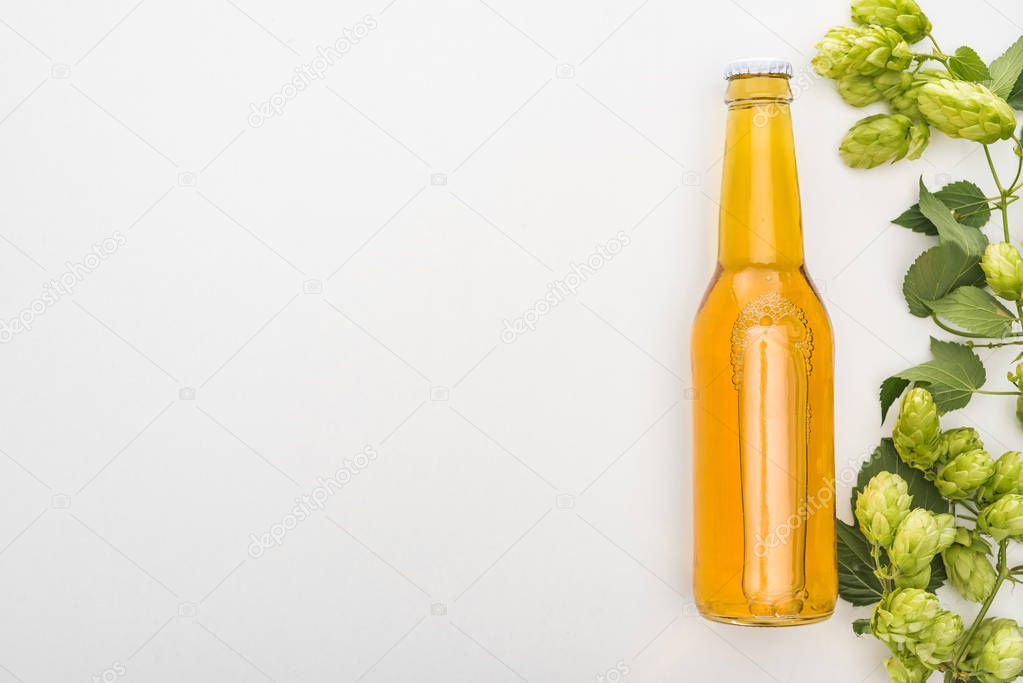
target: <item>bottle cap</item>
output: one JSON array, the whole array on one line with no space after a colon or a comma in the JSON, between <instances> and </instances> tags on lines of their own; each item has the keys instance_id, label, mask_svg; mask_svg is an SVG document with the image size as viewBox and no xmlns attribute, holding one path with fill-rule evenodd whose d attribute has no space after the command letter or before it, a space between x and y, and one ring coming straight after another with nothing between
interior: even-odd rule
<instances>
[{"instance_id":1,"label":"bottle cap","mask_svg":"<svg viewBox=\"0 0 1023 683\"><path fill-rule=\"evenodd\" d=\"M730 79L742 75L776 75L788 77L793 77L793 68L790 62L783 60L771 58L750 58L732 62L725 68L725 78Z\"/></svg>"}]
</instances>

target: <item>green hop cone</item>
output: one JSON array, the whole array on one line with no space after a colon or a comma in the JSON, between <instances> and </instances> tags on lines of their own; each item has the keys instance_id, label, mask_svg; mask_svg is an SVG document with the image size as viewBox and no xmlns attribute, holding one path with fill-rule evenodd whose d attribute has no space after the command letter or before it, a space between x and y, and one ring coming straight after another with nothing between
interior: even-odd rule
<instances>
[{"instance_id":1,"label":"green hop cone","mask_svg":"<svg viewBox=\"0 0 1023 683\"><path fill-rule=\"evenodd\" d=\"M885 659L885 667L889 677L890 683L924 683L932 671L916 657L907 653L902 654Z\"/></svg>"},{"instance_id":2,"label":"green hop cone","mask_svg":"<svg viewBox=\"0 0 1023 683\"><path fill-rule=\"evenodd\" d=\"M914 0L853 0L851 7L852 19L858 24L871 24L886 27L894 30L901 34L907 42L911 44L919 41L929 34L932 27L929 20Z\"/></svg>"},{"instance_id":3,"label":"green hop cone","mask_svg":"<svg viewBox=\"0 0 1023 683\"><path fill-rule=\"evenodd\" d=\"M941 554L949 580L959 593L968 600L979 603L983 602L990 594L996 581L997 573L987 556L986 549L978 544L969 547L955 542Z\"/></svg>"},{"instance_id":4,"label":"green hop cone","mask_svg":"<svg viewBox=\"0 0 1023 683\"><path fill-rule=\"evenodd\" d=\"M895 531L909 512L911 501L907 484L899 475L883 470L873 477L857 496L855 507L855 515L861 529L868 542L886 547L890 546L894 538Z\"/></svg>"},{"instance_id":5,"label":"green hop cone","mask_svg":"<svg viewBox=\"0 0 1023 683\"><path fill-rule=\"evenodd\" d=\"M977 522L978 528L991 536L997 541L1001 541L1006 538L1023 538L1023 494L1006 494L980 511Z\"/></svg>"},{"instance_id":6,"label":"green hop cone","mask_svg":"<svg viewBox=\"0 0 1023 683\"><path fill-rule=\"evenodd\" d=\"M846 134L839 147L839 154L848 166L855 168L873 168L887 162L893 163L905 157L910 152L913 123L908 117L898 114L876 114L857 121Z\"/></svg>"},{"instance_id":7,"label":"green hop cone","mask_svg":"<svg viewBox=\"0 0 1023 683\"><path fill-rule=\"evenodd\" d=\"M957 643L963 631L962 619L958 614L943 609L935 618L922 632L917 642L909 644L909 648L921 661L925 665L931 668L936 668L945 662L951 659Z\"/></svg>"},{"instance_id":8,"label":"green hop cone","mask_svg":"<svg viewBox=\"0 0 1023 683\"><path fill-rule=\"evenodd\" d=\"M917 96L922 86L928 83L939 82L954 78L946 71L938 69L925 69L914 75L905 72L901 73L898 83L893 79L887 79L891 86L887 88L878 85L895 112L908 116L915 121L923 118L917 105ZM881 79L882 75L876 78Z\"/></svg>"},{"instance_id":9,"label":"green hop cone","mask_svg":"<svg viewBox=\"0 0 1023 683\"><path fill-rule=\"evenodd\" d=\"M1014 620L1005 618L990 618L983 621L968 645L961 667L966 671L973 673L984 683L993 683L1013 680L1023 672L1023 631Z\"/></svg>"},{"instance_id":10,"label":"green hop cone","mask_svg":"<svg viewBox=\"0 0 1023 683\"><path fill-rule=\"evenodd\" d=\"M883 598L873 609L870 625L872 634L893 649L903 644L916 643L920 638L923 632L942 611L937 596L918 588L898 588Z\"/></svg>"},{"instance_id":11,"label":"green hop cone","mask_svg":"<svg viewBox=\"0 0 1023 683\"><path fill-rule=\"evenodd\" d=\"M912 160L919 159L929 143L930 133L930 129L927 123L923 121L914 122L909 132L909 146L906 158Z\"/></svg>"},{"instance_id":12,"label":"green hop cone","mask_svg":"<svg viewBox=\"0 0 1023 683\"><path fill-rule=\"evenodd\" d=\"M863 107L879 101L883 98L882 92L876 87L874 77L855 74L850 74L839 79L837 86L839 94L846 103L855 107Z\"/></svg>"},{"instance_id":13,"label":"green hop cone","mask_svg":"<svg viewBox=\"0 0 1023 683\"><path fill-rule=\"evenodd\" d=\"M923 84L916 95L917 105L924 119L950 137L967 139L984 144L990 144L998 140L1012 137L1016 124L1014 112L1005 100L995 94L982 84L956 80L944 80Z\"/></svg>"},{"instance_id":14,"label":"green hop cone","mask_svg":"<svg viewBox=\"0 0 1023 683\"><path fill-rule=\"evenodd\" d=\"M944 497L954 500L964 500L972 496L993 474L995 470L995 462L984 450L976 449L957 456L947 464L940 468L934 483Z\"/></svg>"},{"instance_id":15,"label":"green hop cone","mask_svg":"<svg viewBox=\"0 0 1023 683\"><path fill-rule=\"evenodd\" d=\"M956 535L954 519L950 514L936 514L924 508L918 508L911 511L898 527L888 554L893 565L898 569L898 573L907 577L914 577L928 568L933 558L952 544Z\"/></svg>"},{"instance_id":16,"label":"green hop cone","mask_svg":"<svg viewBox=\"0 0 1023 683\"><path fill-rule=\"evenodd\" d=\"M994 472L981 488L977 495L977 499L983 503L990 503L1007 494L1023 494L1023 453L1012 451L1007 451L994 463Z\"/></svg>"},{"instance_id":17,"label":"green hop cone","mask_svg":"<svg viewBox=\"0 0 1023 683\"><path fill-rule=\"evenodd\" d=\"M890 101L899 96L909 89L913 81L913 76L909 72L901 71L885 71L873 77L873 83L876 90L881 93L883 98Z\"/></svg>"},{"instance_id":18,"label":"green hop cone","mask_svg":"<svg viewBox=\"0 0 1023 683\"><path fill-rule=\"evenodd\" d=\"M897 31L880 26L833 27L817 45L818 52L811 61L818 74L829 78L838 79L851 74L869 76L888 71L903 71L912 61L912 52L909 46Z\"/></svg>"},{"instance_id":19,"label":"green hop cone","mask_svg":"<svg viewBox=\"0 0 1023 683\"><path fill-rule=\"evenodd\" d=\"M918 469L927 470L934 464L940 454L940 426L937 409L930 392L920 387L915 387L905 394L902 400L900 410L893 432L894 445L902 460L907 464Z\"/></svg>"},{"instance_id":20,"label":"green hop cone","mask_svg":"<svg viewBox=\"0 0 1023 683\"><path fill-rule=\"evenodd\" d=\"M988 285L997 296L1010 301L1017 301L1023 298L1023 257L1015 246L1007 242L990 243L985 249L981 263Z\"/></svg>"},{"instance_id":21,"label":"green hop cone","mask_svg":"<svg viewBox=\"0 0 1023 683\"><path fill-rule=\"evenodd\" d=\"M927 565L922 570L915 574L910 575L899 573L894 577L895 586L899 588L911 588L926 589L930 582L931 576L931 566Z\"/></svg>"},{"instance_id":22,"label":"green hop cone","mask_svg":"<svg viewBox=\"0 0 1023 683\"><path fill-rule=\"evenodd\" d=\"M968 427L948 430L942 433L940 445L940 461L946 463L963 453L974 450L985 448L976 430Z\"/></svg>"}]
</instances>

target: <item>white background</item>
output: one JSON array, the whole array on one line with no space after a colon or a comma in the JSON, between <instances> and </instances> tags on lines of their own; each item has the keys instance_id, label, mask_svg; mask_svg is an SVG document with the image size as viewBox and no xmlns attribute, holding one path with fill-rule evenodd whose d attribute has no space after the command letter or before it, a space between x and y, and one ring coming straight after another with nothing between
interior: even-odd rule
<instances>
[{"instance_id":1,"label":"white background","mask_svg":"<svg viewBox=\"0 0 1023 683\"><path fill-rule=\"evenodd\" d=\"M758 54L790 59L804 77L815 40L831 25L847 21L845 2L512 1L126 0L122 2L0 2L0 318L15 319L103 239L119 233L127 240L74 286L0 348L0 498L0 681L595 681L620 666L632 681L883 681L881 646L852 636L849 621L866 613L842 605L829 623L792 630L750 630L709 624L696 617L690 591L689 325L713 266L724 116L722 69L730 59ZM933 186L965 176L990 184L979 147L940 138L919 161L866 173L843 169L833 148L857 113L842 105L828 81L815 81L794 103L809 267L825 298L838 338L837 469L847 474L881 436L875 390L883 376L926 359L929 325L907 314L900 291L901 274L927 241L887 222L911 203L918 175ZM968 40L989 60L1023 32L1023 9L1009 0L971 3L931 0L925 5L947 50ZM375 29L260 127L250 126L250 104L266 101L318 53L370 14ZM502 343L501 331L620 230L631 243L513 343ZM378 456L260 558L249 554L251 539L285 520L295 501L368 446ZM976 425L996 454L1021 442L1010 401L990 398L945 421ZM1006 354L990 357L991 386L1001 386ZM1021 617L1018 598L1005 595L994 612ZM838 509L848 518L848 485L841 486Z\"/></svg>"}]
</instances>

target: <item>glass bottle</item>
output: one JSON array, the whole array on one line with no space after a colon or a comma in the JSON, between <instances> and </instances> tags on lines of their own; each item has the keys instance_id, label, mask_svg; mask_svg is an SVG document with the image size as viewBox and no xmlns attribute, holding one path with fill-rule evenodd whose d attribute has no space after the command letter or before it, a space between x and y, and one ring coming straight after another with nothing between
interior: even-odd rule
<instances>
[{"instance_id":1,"label":"glass bottle","mask_svg":"<svg viewBox=\"0 0 1023 683\"><path fill-rule=\"evenodd\" d=\"M732 64L726 73L728 114L720 212L718 263L692 329L694 467L694 592L698 609L707 619L738 624L776 626L810 623L827 618L833 610L837 589L834 513L833 375L832 335L827 315L804 267L800 204L790 110L792 66L775 60L749 60Z\"/></svg>"}]
</instances>

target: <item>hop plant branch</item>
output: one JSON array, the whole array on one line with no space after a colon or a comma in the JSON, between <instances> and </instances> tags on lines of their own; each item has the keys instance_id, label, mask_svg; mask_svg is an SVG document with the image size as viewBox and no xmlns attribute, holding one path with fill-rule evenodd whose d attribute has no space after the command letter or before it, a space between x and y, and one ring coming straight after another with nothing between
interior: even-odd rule
<instances>
[{"instance_id":1,"label":"hop plant branch","mask_svg":"<svg viewBox=\"0 0 1023 683\"><path fill-rule=\"evenodd\" d=\"M852 26L832 28L820 42L813 63L819 74L837 80L839 95L853 107L887 104L888 113L865 116L847 131L838 152L848 166L863 169L919 158L931 141L932 130L982 146L996 194L963 180L932 192L920 182L920 201L894 222L938 239L908 270L902 286L910 312L964 343L930 340L933 359L888 378L881 385L882 421L893 402L902 397L891 440L874 454L882 460L864 465L854 498L855 525L839 535L840 593L854 604L874 604L870 619L855 622L856 633L869 632L892 650L884 665L893 683L921 683L937 670L946 682L971 680L992 683L1013 680L1023 672L1023 628L1011 619L987 617L1003 586L1023 583L1023 565L1008 566L1008 545L1023 538L1023 453L1011 451L992 459L973 428L940 429L940 415L965 406L974 395L1015 397L1016 416L1023 425L1023 373L1022 352L1007 378L1013 390L983 388L988 376L975 348L1023 347L1023 255L1013 243L1009 212L1023 188L1023 147L1011 101L1023 109L1023 37L989 66L969 46L946 52L932 33L932 24L914 0L851 0ZM960 615L942 609L934 591L947 581L966 599L980 604L966 628ZM1014 146L1015 168L1003 174L994 161L1005 143ZM1000 242L990 242L982 229L994 213L1000 217ZM927 39L931 52L910 47ZM990 557L992 540L998 548L993 562Z\"/></svg>"}]
</instances>

